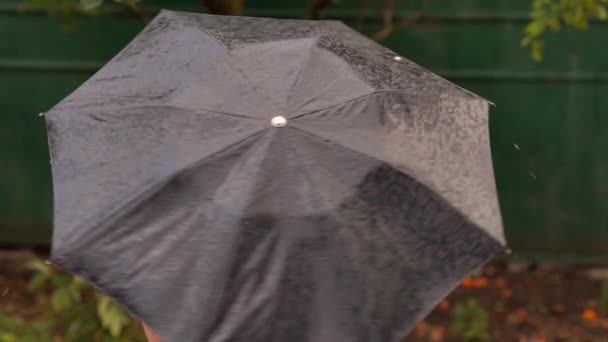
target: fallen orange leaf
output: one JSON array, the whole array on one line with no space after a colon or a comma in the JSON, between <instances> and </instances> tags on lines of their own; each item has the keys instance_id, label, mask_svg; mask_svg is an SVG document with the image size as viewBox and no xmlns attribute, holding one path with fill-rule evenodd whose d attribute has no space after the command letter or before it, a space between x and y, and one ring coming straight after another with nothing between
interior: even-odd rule
<instances>
[{"instance_id":1,"label":"fallen orange leaf","mask_svg":"<svg viewBox=\"0 0 608 342\"><path fill-rule=\"evenodd\" d=\"M528 315L527 311L524 309L518 309L515 314L519 322L524 321L527 319Z\"/></svg>"},{"instance_id":2,"label":"fallen orange leaf","mask_svg":"<svg viewBox=\"0 0 608 342\"><path fill-rule=\"evenodd\" d=\"M486 287L488 284L488 279L483 277L479 278L478 278L473 281L473 286L477 288L479 288Z\"/></svg>"},{"instance_id":3,"label":"fallen orange leaf","mask_svg":"<svg viewBox=\"0 0 608 342\"><path fill-rule=\"evenodd\" d=\"M462 282L462 286L466 288L472 287L474 282L473 283L473 279L469 278L467 278Z\"/></svg>"},{"instance_id":4,"label":"fallen orange leaf","mask_svg":"<svg viewBox=\"0 0 608 342\"><path fill-rule=\"evenodd\" d=\"M445 311L449 310L450 306L449 302L448 300L444 300L439 304L439 308L444 311Z\"/></svg>"},{"instance_id":5,"label":"fallen orange leaf","mask_svg":"<svg viewBox=\"0 0 608 342\"><path fill-rule=\"evenodd\" d=\"M501 292L501 297L506 300L512 297L513 293L511 289L503 289Z\"/></svg>"},{"instance_id":6,"label":"fallen orange leaf","mask_svg":"<svg viewBox=\"0 0 608 342\"><path fill-rule=\"evenodd\" d=\"M431 329L430 337L431 341L438 342L443 340L445 336L445 328L442 326L436 326Z\"/></svg>"},{"instance_id":7,"label":"fallen orange leaf","mask_svg":"<svg viewBox=\"0 0 608 342\"><path fill-rule=\"evenodd\" d=\"M598 319L598 315L596 311L592 309L586 309L583 313L582 315L584 320L591 323L595 323Z\"/></svg>"}]
</instances>

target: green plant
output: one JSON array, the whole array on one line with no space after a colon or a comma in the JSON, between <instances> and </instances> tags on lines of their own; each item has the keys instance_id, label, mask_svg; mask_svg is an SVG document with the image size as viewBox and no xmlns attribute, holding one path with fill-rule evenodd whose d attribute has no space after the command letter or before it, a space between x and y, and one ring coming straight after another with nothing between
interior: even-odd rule
<instances>
[{"instance_id":1,"label":"green plant","mask_svg":"<svg viewBox=\"0 0 608 342\"><path fill-rule=\"evenodd\" d=\"M32 342L60 340L66 342L90 341L95 342L134 342L145 341L138 325L131 319L124 309L107 297L96 292L80 278L57 269L38 259L32 259L26 266L35 273L29 284L29 291L39 295L40 300L38 305L41 313L40 317L32 321L25 321L20 318L10 317L0 311L0 342Z\"/></svg>"},{"instance_id":2,"label":"green plant","mask_svg":"<svg viewBox=\"0 0 608 342\"><path fill-rule=\"evenodd\" d=\"M556 31L564 26L579 29L587 29L590 19L608 20L608 0L534 0L531 13L531 22L526 26L525 35L522 41L522 46L530 46L533 59L538 61L542 60L544 43L543 38L544 34L549 31Z\"/></svg>"},{"instance_id":3,"label":"green plant","mask_svg":"<svg viewBox=\"0 0 608 342\"><path fill-rule=\"evenodd\" d=\"M530 21L526 27L524 36L521 42L522 46L530 48L532 58L537 61L541 61L543 57L544 43L544 34L550 31L557 31L565 26L577 29L586 29L591 19L608 20L608 0L533 0L530 15ZM143 18L150 18L138 6L141 0L25 0L26 8L45 11L51 15L57 15L63 18L66 28L72 28L75 14L98 15L107 11L109 7L119 7L119 11L126 9ZM408 26L420 19L421 13L405 16L394 22L398 0L361 0L362 6L362 13L370 7L370 2L377 3L381 15L382 27L373 37L379 40L386 38L396 29ZM245 8L245 0L200 0L192 2L204 5L210 12L218 14L242 15ZM305 17L316 19L325 8L338 4L341 0L310 0ZM115 6L105 6L110 4Z\"/></svg>"},{"instance_id":4,"label":"green plant","mask_svg":"<svg viewBox=\"0 0 608 342\"><path fill-rule=\"evenodd\" d=\"M97 14L104 4L109 3L128 8L134 9L140 0L108 0L110 1L102 0L28 0L26 3L26 8L30 9L43 10L51 14L68 15L80 13L81 14Z\"/></svg>"},{"instance_id":5,"label":"green plant","mask_svg":"<svg viewBox=\"0 0 608 342\"><path fill-rule=\"evenodd\" d=\"M0 342L28 342L51 341L53 340L52 329L52 323L50 320L28 323L21 319L10 317L0 312Z\"/></svg>"},{"instance_id":6,"label":"green plant","mask_svg":"<svg viewBox=\"0 0 608 342\"><path fill-rule=\"evenodd\" d=\"M601 315L608 315L608 280L604 280L602 284L600 295L599 304L599 311Z\"/></svg>"},{"instance_id":7,"label":"green plant","mask_svg":"<svg viewBox=\"0 0 608 342\"><path fill-rule=\"evenodd\" d=\"M489 320L488 315L484 308L474 299L470 298L465 304L459 304L454 307L450 330L466 341L486 341L490 340L489 325Z\"/></svg>"}]
</instances>

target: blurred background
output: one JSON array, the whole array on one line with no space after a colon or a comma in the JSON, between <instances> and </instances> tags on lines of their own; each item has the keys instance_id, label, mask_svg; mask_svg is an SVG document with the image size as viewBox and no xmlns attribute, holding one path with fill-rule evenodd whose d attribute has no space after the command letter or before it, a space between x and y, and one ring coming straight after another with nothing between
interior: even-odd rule
<instances>
[{"instance_id":1,"label":"blurred background","mask_svg":"<svg viewBox=\"0 0 608 342\"><path fill-rule=\"evenodd\" d=\"M497 105L491 109L491 133L494 165L508 242L514 253L509 259L497 260L469 278L410 336L411 341L608 341L608 266L608 217L608 158L608 53L608 0L593 0L179 0L0 0L0 219L0 342L27 341L142 341L141 332L122 309L78 280L45 263L52 227L51 182L43 113L81 84L130 41L161 8L236 15L341 20L406 57L444 77L487 98Z\"/></svg>"}]
</instances>

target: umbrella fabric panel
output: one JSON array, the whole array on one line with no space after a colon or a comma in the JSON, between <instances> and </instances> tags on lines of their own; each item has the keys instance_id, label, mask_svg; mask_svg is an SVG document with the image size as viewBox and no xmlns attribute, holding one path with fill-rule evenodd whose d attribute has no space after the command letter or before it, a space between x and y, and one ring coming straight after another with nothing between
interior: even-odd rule
<instances>
[{"instance_id":1,"label":"umbrella fabric panel","mask_svg":"<svg viewBox=\"0 0 608 342\"><path fill-rule=\"evenodd\" d=\"M70 244L81 239L81 233L85 233L126 210L171 179L175 173L255 134L262 129L261 123L253 120L239 119L221 114L208 112L196 113L169 107L103 108L90 107L79 109L66 109L59 112L52 112L47 115L47 122L54 183L55 228L53 233L55 242Z\"/></svg>"},{"instance_id":2,"label":"umbrella fabric panel","mask_svg":"<svg viewBox=\"0 0 608 342\"><path fill-rule=\"evenodd\" d=\"M487 260L488 256L499 251L501 246L425 186L394 168L325 140L321 140L292 128L269 130L212 156L200 163L178 173L168 182L121 216L116 216L80 237L78 246L57 246L60 257L57 261L87 278L128 306L138 317L142 317L167 340L217 341L232 340L265 341L387 341L404 333L469 272Z\"/></svg>"},{"instance_id":3,"label":"umbrella fabric panel","mask_svg":"<svg viewBox=\"0 0 608 342\"><path fill-rule=\"evenodd\" d=\"M412 176L434 190L498 241L505 244L502 222L494 178L489 132L488 105L485 101L440 93L418 94L414 95L391 91L374 93L337 106L303 115L292 121L291 125L312 134L376 159L383 161Z\"/></svg>"},{"instance_id":4,"label":"umbrella fabric panel","mask_svg":"<svg viewBox=\"0 0 608 342\"><path fill-rule=\"evenodd\" d=\"M215 111L267 119L277 115L294 115L332 105L336 105L369 93L374 90L397 90L409 94L442 93L478 98L406 59L394 60L394 53L338 22L289 20L213 16L169 11L163 11L120 53L86 83L63 101L59 106L120 104L125 105L174 105L181 108ZM325 103L315 101L315 94L323 96ZM302 106L307 103L317 103L317 106ZM316 73L320 77L305 77Z\"/></svg>"}]
</instances>

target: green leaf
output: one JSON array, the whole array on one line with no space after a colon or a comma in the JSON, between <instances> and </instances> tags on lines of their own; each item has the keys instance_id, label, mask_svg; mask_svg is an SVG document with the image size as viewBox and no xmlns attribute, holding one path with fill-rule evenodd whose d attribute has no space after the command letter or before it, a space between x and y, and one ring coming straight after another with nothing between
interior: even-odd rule
<instances>
[{"instance_id":1,"label":"green leaf","mask_svg":"<svg viewBox=\"0 0 608 342\"><path fill-rule=\"evenodd\" d=\"M534 37L539 35L544 32L545 28L544 26L544 22L538 21L534 21L527 25L526 30L526 31L529 37L530 36Z\"/></svg>"},{"instance_id":2,"label":"green leaf","mask_svg":"<svg viewBox=\"0 0 608 342\"><path fill-rule=\"evenodd\" d=\"M92 11L97 9L103 4L103 0L80 0L80 4L83 10L88 11Z\"/></svg>"},{"instance_id":3,"label":"green leaf","mask_svg":"<svg viewBox=\"0 0 608 342\"><path fill-rule=\"evenodd\" d=\"M69 274L56 274L51 277L52 284L53 283L54 288L65 288L70 286L72 282L73 276Z\"/></svg>"},{"instance_id":4,"label":"green leaf","mask_svg":"<svg viewBox=\"0 0 608 342\"><path fill-rule=\"evenodd\" d=\"M29 290L32 291L38 290L47 280L48 279L48 275L43 273L39 273L34 276L30 282L29 286Z\"/></svg>"},{"instance_id":5,"label":"green leaf","mask_svg":"<svg viewBox=\"0 0 608 342\"><path fill-rule=\"evenodd\" d=\"M601 20L607 20L608 18L608 11L606 8L606 7L600 5L597 9L596 12L597 18Z\"/></svg>"},{"instance_id":6,"label":"green leaf","mask_svg":"<svg viewBox=\"0 0 608 342\"><path fill-rule=\"evenodd\" d=\"M16 342L18 341L17 337L14 333L6 332L0 332L0 342Z\"/></svg>"},{"instance_id":7,"label":"green leaf","mask_svg":"<svg viewBox=\"0 0 608 342\"><path fill-rule=\"evenodd\" d=\"M130 320L128 316L123 310L120 306L113 302L112 299L106 296L101 296L97 307L97 311L103 327L107 329L113 337L120 337L124 328L128 325Z\"/></svg>"},{"instance_id":8,"label":"green leaf","mask_svg":"<svg viewBox=\"0 0 608 342\"><path fill-rule=\"evenodd\" d=\"M80 336L81 336L82 326L83 325L81 321L77 320L72 322L71 322L65 334L65 340L68 341L77 341Z\"/></svg>"},{"instance_id":9,"label":"green leaf","mask_svg":"<svg viewBox=\"0 0 608 342\"><path fill-rule=\"evenodd\" d=\"M539 62L542 61L543 57L544 42L539 40L537 40L532 42L531 46L532 50L532 57L535 61Z\"/></svg>"},{"instance_id":10,"label":"green leaf","mask_svg":"<svg viewBox=\"0 0 608 342\"><path fill-rule=\"evenodd\" d=\"M85 287L87 284L81 277L75 276L73 278L73 283L76 287L81 288Z\"/></svg>"},{"instance_id":11,"label":"green leaf","mask_svg":"<svg viewBox=\"0 0 608 342\"><path fill-rule=\"evenodd\" d=\"M139 0L114 0L116 3L125 5L131 8L136 8L138 3L141 1Z\"/></svg>"},{"instance_id":12,"label":"green leaf","mask_svg":"<svg viewBox=\"0 0 608 342\"><path fill-rule=\"evenodd\" d=\"M470 299L464 304L459 304L455 306L450 327L452 331L461 337L466 341L486 341L490 339L489 328L489 323L488 315L484 309L474 299Z\"/></svg>"},{"instance_id":13,"label":"green leaf","mask_svg":"<svg viewBox=\"0 0 608 342\"><path fill-rule=\"evenodd\" d=\"M608 313L608 280L605 280L602 285L599 303L599 310L602 315L607 315Z\"/></svg>"},{"instance_id":14,"label":"green leaf","mask_svg":"<svg viewBox=\"0 0 608 342\"><path fill-rule=\"evenodd\" d=\"M73 281L68 288L70 295L75 302L77 302L81 300L81 294L82 286L74 281Z\"/></svg>"},{"instance_id":15,"label":"green leaf","mask_svg":"<svg viewBox=\"0 0 608 342\"><path fill-rule=\"evenodd\" d=\"M55 290L52 296L51 301L52 307L55 312L61 312L72 304L72 298L70 294L69 289L64 288L60 288Z\"/></svg>"},{"instance_id":16,"label":"green leaf","mask_svg":"<svg viewBox=\"0 0 608 342\"><path fill-rule=\"evenodd\" d=\"M27 269L44 274L49 275L51 274L51 267L39 259L33 259L28 262L25 265Z\"/></svg>"}]
</instances>

